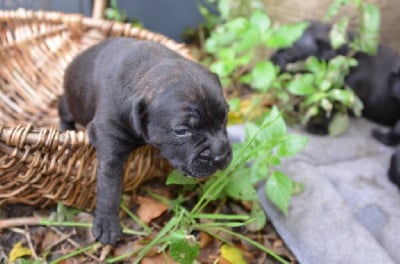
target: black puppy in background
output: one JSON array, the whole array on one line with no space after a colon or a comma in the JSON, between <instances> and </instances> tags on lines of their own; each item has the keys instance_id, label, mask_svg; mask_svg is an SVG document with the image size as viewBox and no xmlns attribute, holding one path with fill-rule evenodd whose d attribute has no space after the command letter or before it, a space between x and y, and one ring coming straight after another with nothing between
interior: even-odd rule
<instances>
[{"instance_id":1,"label":"black puppy in background","mask_svg":"<svg viewBox=\"0 0 400 264\"><path fill-rule=\"evenodd\" d=\"M324 23L316 21L309 21L309 26L305 30L302 35L298 40L294 42L292 46L288 48L280 49L273 53L270 58L273 63L279 66L282 71L286 71L288 63L293 63L304 60L310 56L314 56L321 60L329 60L338 55L342 55L346 54L348 49L344 46L336 50L331 47L329 33L331 29L331 25Z\"/></svg>"},{"instance_id":2,"label":"black puppy in background","mask_svg":"<svg viewBox=\"0 0 400 264\"><path fill-rule=\"evenodd\" d=\"M400 101L400 57L391 49L383 45L379 45L377 55L370 55L360 52L354 55L358 62L358 66L351 68L350 72L346 77L346 83L353 89L364 105L363 116L377 123L393 127L386 133L376 130L373 131L373 136L381 142L387 145L393 146L400 143ZM314 56L320 59L328 60L338 55L344 55L348 52L348 48L344 46L336 50L331 47L329 33L331 29L331 25L315 21L312 21L301 37L289 48L279 50L271 55L271 61L278 65L282 71L286 71L287 64L303 60L310 56ZM349 33L349 39L353 35Z\"/></svg>"},{"instance_id":3,"label":"black puppy in background","mask_svg":"<svg viewBox=\"0 0 400 264\"><path fill-rule=\"evenodd\" d=\"M388 170L389 179L400 188L400 147L397 147L391 157L389 171Z\"/></svg>"},{"instance_id":4,"label":"black puppy in background","mask_svg":"<svg viewBox=\"0 0 400 264\"><path fill-rule=\"evenodd\" d=\"M86 126L91 144L95 147L98 161L97 172L97 193L93 231L94 237L104 244L115 244L122 232L119 220L119 207L121 200L121 185L124 162L133 150L144 144L149 144L159 149L162 156L168 159L171 165L192 177L203 178L227 167L231 161L232 153L226 130L227 114L228 109L218 78L204 67L177 54L158 43L130 39L121 37L105 41L85 51L76 57L66 70L64 80L64 94L59 101L59 109L62 130L75 129L75 122Z\"/></svg>"},{"instance_id":5,"label":"black puppy in background","mask_svg":"<svg viewBox=\"0 0 400 264\"><path fill-rule=\"evenodd\" d=\"M370 55L360 52L354 55L358 62L357 66L352 68L350 72L346 77L346 82L354 91L364 104L363 116L377 123L391 127L387 133L380 130L372 130L372 136L382 143L389 146L394 146L400 144L400 57L393 50L388 47L383 45L379 45L377 55ZM280 67L282 71L286 71L287 64L303 60L310 56L314 56L320 59L328 60L337 55L345 55L349 49L345 46L334 50L330 44L329 33L331 29L330 25L315 21L312 21L300 39L296 41L292 47L280 50L271 55L271 60ZM390 179L400 186L400 149L393 154L389 173ZM349 33L349 39L353 35ZM323 131L328 129L321 128Z\"/></svg>"}]
</instances>

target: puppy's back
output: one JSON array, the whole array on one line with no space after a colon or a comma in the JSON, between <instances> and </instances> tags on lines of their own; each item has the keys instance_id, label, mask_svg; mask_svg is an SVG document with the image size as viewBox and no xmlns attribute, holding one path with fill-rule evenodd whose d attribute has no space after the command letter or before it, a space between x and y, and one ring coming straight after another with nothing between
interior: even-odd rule
<instances>
[{"instance_id":1,"label":"puppy's back","mask_svg":"<svg viewBox=\"0 0 400 264\"><path fill-rule=\"evenodd\" d=\"M76 122L85 125L91 121L98 106L101 100L109 100L116 96L120 97L120 102L128 92L121 89L127 89L133 83L138 82L147 71L162 60L182 58L179 54L169 49L158 43L142 40L135 40L131 38L121 37L111 38L84 51L75 58L66 69L64 79L64 92L70 111ZM100 104L104 105L104 101Z\"/></svg>"}]
</instances>

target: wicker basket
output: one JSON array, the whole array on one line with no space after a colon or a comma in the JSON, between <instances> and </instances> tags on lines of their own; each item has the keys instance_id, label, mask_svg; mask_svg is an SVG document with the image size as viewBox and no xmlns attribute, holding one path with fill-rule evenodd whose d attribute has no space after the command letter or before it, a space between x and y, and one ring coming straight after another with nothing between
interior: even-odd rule
<instances>
[{"instance_id":1,"label":"wicker basket","mask_svg":"<svg viewBox=\"0 0 400 264\"><path fill-rule=\"evenodd\" d=\"M188 50L182 45L178 44L164 36L143 29L133 28L129 25L110 21L54 12L34 11L21 10L14 11L0 11L0 194L0 205L19 203L44 206L59 201L67 205L89 210L93 209L95 201L95 186L96 164L95 150L90 146L86 131L73 131L61 132L57 130L58 125L57 100L62 91L62 82L64 69L76 54L86 48L108 37L115 36L125 36L158 42L190 58ZM124 191L134 190L142 180L165 175L170 168L168 162L160 157L157 151L148 145L132 153L125 167L124 184Z\"/></svg>"}]
</instances>

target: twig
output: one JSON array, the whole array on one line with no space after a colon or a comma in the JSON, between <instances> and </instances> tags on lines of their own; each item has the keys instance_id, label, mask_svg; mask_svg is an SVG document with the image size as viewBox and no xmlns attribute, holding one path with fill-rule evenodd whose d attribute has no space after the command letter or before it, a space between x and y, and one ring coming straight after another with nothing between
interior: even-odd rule
<instances>
[{"instance_id":1,"label":"twig","mask_svg":"<svg viewBox=\"0 0 400 264\"><path fill-rule=\"evenodd\" d=\"M103 263L104 262L106 258L110 253L112 249L112 246L108 245L107 245L103 247L101 252L100 259Z\"/></svg>"},{"instance_id":2,"label":"twig","mask_svg":"<svg viewBox=\"0 0 400 264\"><path fill-rule=\"evenodd\" d=\"M25 225L25 235L27 242L28 245L31 251L32 255L36 261L38 258L38 257L32 243L32 241L29 230L27 225Z\"/></svg>"},{"instance_id":3,"label":"twig","mask_svg":"<svg viewBox=\"0 0 400 264\"><path fill-rule=\"evenodd\" d=\"M74 240L71 238L69 237L65 239L76 248L82 248L82 246ZM82 253L89 257L93 259L98 263L101 263L101 260L97 257L90 253L84 251ZM59 236L66 235L57 228L52 226L51 229L59 235L61 235Z\"/></svg>"},{"instance_id":4,"label":"twig","mask_svg":"<svg viewBox=\"0 0 400 264\"><path fill-rule=\"evenodd\" d=\"M0 220L0 229L9 228L20 226L24 226L29 225L29 226L36 225L40 225L40 218L38 217L23 217L19 218L15 218L3 220Z\"/></svg>"},{"instance_id":5,"label":"twig","mask_svg":"<svg viewBox=\"0 0 400 264\"><path fill-rule=\"evenodd\" d=\"M60 238L61 239L59 239L51 244L47 246L46 247L44 250L45 252L50 250L54 247L65 241L71 237L71 236L75 234L74 233L70 234L62 234Z\"/></svg>"}]
</instances>

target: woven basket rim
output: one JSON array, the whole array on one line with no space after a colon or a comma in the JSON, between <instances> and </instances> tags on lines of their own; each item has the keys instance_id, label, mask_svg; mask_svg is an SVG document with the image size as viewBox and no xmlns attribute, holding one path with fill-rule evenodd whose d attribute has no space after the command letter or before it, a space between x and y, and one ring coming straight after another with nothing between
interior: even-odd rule
<instances>
[{"instance_id":1,"label":"woven basket rim","mask_svg":"<svg viewBox=\"0 0 400 264\"><path fill-rule=\"evenodd\" d=\"M74 34L79 34L83 26L84 27L98 29L104 32L111 32L115 35L135 36L140 39L144 39L158 42L173 50L178 51L180 54L189 59L194 60L193 56L190 53L185 44L176 42L176 41L160 33L154 32L147 29L133 26L129 23L115 21L84 16L83 14L75 13L66 13L55 11L48 11L40 10L36 11L23 8L19 8L15 10L0 10L0 22L6 22L10 20L47 22L52 23L58 23L65 26L67 28Z\"/></svg>"},{"instance_id":2,"label":"woven basket rim","mask_svg":"<svg viewBox=\"0 0 400 264\"><path fill-rule=\"evenodd\" d=\"M177 42L162 34L154 32L144 28L134 27L129 23L125 23L116 21L87 17L82 14L74 13L66 13L55 11L48 11L40 10L38 11L21 8L14 10L0 10L0 22L8 22L14 20L21 22L32 21L43 23L59 24L63 29L67 29L73 33L80 34L83 28L91 28L99 30L109 35L118 36L125 36L157 42L177 52L188 59L195 60L187 48L185 44ZM35 127L35 123L16 126L12 126L0 123L0 142L4 142L8 145L14 147L20 147L24 143L33 144L43 140L42 136L45 134L52 134L56 128L52 127L40 128ZM88 136L85 129L83 132L67 131L57 131L57 142L62 143L67 140L79 145L89 145ZM9 46L18 45L22 42L31 40L32 38L39 37L39 35L34 35L26 39L10 42L5 45ZM49 142L50 145L56 142Z\"/></svg>"}]
</instances>

